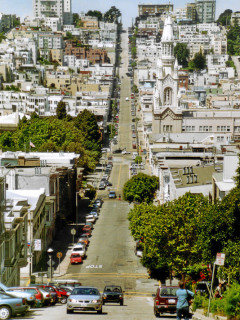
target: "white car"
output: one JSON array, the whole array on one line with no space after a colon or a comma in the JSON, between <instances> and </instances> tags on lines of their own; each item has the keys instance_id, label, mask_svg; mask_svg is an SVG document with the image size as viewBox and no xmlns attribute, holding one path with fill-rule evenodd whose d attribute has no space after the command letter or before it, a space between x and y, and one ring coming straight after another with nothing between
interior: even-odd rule
<instances>
[{"instance_id":1,"label":"white car","mask_svg":"<svg viewBox=\"0 0 240 320\"><path fill-rule=\"evenodd\" d=\"M95 223L96 219L97 218L93 215L87 215L86 218L86 222L90 222Z\"/></svg>"},{"instance_id":2,"label":"white car","mask_svg":"<svg viewBox=\"0 0 240 320\"><path fill-rule=\"evenodd\" d=\"M129 97L126 97L125 100L128 101L129 101Z\"/></svg>"},{"instance_id":3,"label":"white car","mask_svg":"<svg viewBox=\"0 0 240 320\"><path fill-rule=\"evenodd\" d=\"M122 152L123 155L127 154L131 154L131 152L124 150Z\"/></svg>"},{"instance_id":4,"label":"white car","mask_svg":"<svg viewBox=\"0 0 240 320\"><path fill-rule=\"evenodd\" d=\"M79 243L73 247L72 252L73 253L79 253L82 258L83 256L83 259L86 255L86 249L85 245L81 243L81 244Z\"/></svg>"}]
</instances>

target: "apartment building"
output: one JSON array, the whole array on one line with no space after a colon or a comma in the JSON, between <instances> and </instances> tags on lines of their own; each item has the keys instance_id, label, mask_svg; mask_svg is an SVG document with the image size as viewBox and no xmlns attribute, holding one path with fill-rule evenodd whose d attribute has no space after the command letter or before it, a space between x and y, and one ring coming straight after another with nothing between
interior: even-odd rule
<instances>
[{"instance_id":1,"label":"apartment building","mask_svg":"<svg viewBox=\"0 0 240 320\"><path fill-rule=\"evenodd\" d=\"M197 20L198 23L210 23L215 22L216 6L216 0L196 0L196 4Z\"/></svg>"},{"instance_id":2,"label":"apartment building","mask_svg":"<svg viewBox=\"0 0 240 320\"><path fill-rule=\"evenodd\" d=\"M169 4L171 3L167 4L139 4L138 7L138 14L139 16L146 15L152 16L159 15L159 16L164 13L169 12L173 12L173 4Z\"/></svg>"},{"instance_id":3,"label":"apartment building","mask_svg":"<svg viewBox=\"0 0 240 320\"><path fill-rule=\"evenodd\" d=\"M72 0L47 0L49 1L41 0L33 0L33 9L34 17L37 18L60 18L61 24L72 24Z\"/></svg>"},{"instance_id":4,"label":"apartment building","mask_svg":"<svg viewBox=\"0 0 240 320\"><path fill-rule=\"evenodd\" d=\"M65 49L65 55L70 55L68 56L74 55L78 59L87 59L93 64L106 63L110 62L108 55L106 50L88 48L84 46L82 46L81 42L77 40L77 41L72 40L68 40L64 43L66 44Z\"/></svg>"}]
</instances>

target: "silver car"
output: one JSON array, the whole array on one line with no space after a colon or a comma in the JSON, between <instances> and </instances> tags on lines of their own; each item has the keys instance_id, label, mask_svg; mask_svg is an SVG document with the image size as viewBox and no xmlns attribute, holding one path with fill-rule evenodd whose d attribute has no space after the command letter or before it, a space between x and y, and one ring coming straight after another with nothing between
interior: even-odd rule
<instances>
[{"instance_id":1,"label":"silver car","mask_svg":"<svg viewBox=\"0 0 240 320\"><path fill-rule=\"evenodd\" d=\"M67 314L72 313L74 312L72 311L97 311L98 315L102 313L102 298L100 293L98 289L94 287L82 287L84 286L80 287L74 288L69 297L67 303Z\"/></svg>"}]
</instances>

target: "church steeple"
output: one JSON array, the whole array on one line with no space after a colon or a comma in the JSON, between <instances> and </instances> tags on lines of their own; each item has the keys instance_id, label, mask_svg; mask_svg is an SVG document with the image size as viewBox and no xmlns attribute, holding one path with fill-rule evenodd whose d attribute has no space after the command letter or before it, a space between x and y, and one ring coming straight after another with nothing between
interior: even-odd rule
<instances>
[{"instance_id":1,"label":"church steeple","mask_svg":"<svg viewBox=\"0 0 240 320\"><path fill-rule=\"evenodd\" d=\"M174 58L174 51L173 53L174 45L174 41L173 30L172 21L170 16L168 16L165 20L163 32L162 37L162 41L161 39L162 45L162 58L165 59Z\"/></svg>"},{"instance_id":2,"label":"church steeple","mask_svg":"<svg viewBox=\"0 0 240 320\"><path fill-rule=\"evenodd\" d=\"M174 108L178 106L177 94L178 90L178 65L177 61L174 56L174 41L173 28L172 21L169 15L165 20L161 43L162 47L162 53L161 57L158 61L157 66L157 80L155 85L154 100L154 109L157 110L163 109L167 107Z\"/></svg>"}]
</instances>

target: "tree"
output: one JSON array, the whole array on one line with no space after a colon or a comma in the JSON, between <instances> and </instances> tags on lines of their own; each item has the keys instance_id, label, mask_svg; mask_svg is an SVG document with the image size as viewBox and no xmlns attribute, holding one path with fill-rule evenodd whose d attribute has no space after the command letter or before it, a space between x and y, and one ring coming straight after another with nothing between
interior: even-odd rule
<instances>
[{"instance_id":1,"label":"tree","mask_svg":"<svg viewBox=\"0 0 240 320\"><path fill-rule=\"evenodd\" d=\"M65 102L61 101L59 101L57 106L56 113L57 119L61 119L59 120L66 118L67 113L66 110L66 106Z\"/></svg>"},{"instance_id":2,"label":"tree","mask_svg":"<svg viewBox=\"0 0 240 320\"><path fill-rule=\"evenodd\" d=\"M189 50L186 43L177 43L174 49L174 55L177 59L179 64L183 66L181 67L187 67L188 65L189 54Z\"/></svg>"},{"instance_id":3,"label":"tree","mask_svg":"<svg viewBox=\"0 0 240 320\"><path fill-rule=\"evenodd\" d=\"M6 37L3 31L2 33L1 31L0 36L0 44L4 39L5 41Z\"/></svg>"},{"instance_id":4,"label":"tree","mask_svg":"<svg viewBox=\"0 0 240 320\"><path fill-rule=\"evenodd\" d=\"M202 50L199 50L201 51L195 54L193 59L189 61L189 69L196 70L201 70L205 69L206 65L206 59L203 53L202 54Z\"/></svg>"},{"instance_id":5,"label":"tree","mask_svg":"<svg viewBox=\"0 0 240 320\"><path fill-rule=\"evenodd\" d=\"M154 176L150 176L143 173L140 173L135 176L126 182L123 189L123 196L124 200L131 202L135 201L140 203L143 202L150 203L152 202L154 198L154 194L158 188L159 184L158 177Z\"/></svg>"},{"instance_id":6,"label":"tree","mask_svg":"<svg viewBox=\"0 0 240 320\"><path fill-rule=\"evenodd\" d=\"M98 19L98 21L101 21L102 19L102 12L101 12L97 10L89 10L86 14L87 16L91 16L99 18Z\"/></svg>"},{"instance_id":7,"label":"tree","mask_svg":"<svg viewBox=\"0 0 240 320\"><path fill-rule=\"evenodd\" d=\"M107 22L113 22L118 21L118 17L122 16L121 15L121 13L119 9L118 9L114 6L112 6L104 15L104 21Z\"/></svg>"},{"instance_id":8,"label":"tree","mask_svg":"<svg viewBox=\"0 0 240 320\"><path fill-rule=\"evenodd\" d=\"M91 200L95 198L96 193L96 189L92 186L93 185L87 184L84 195L86 196L84 197L87 197Z\"/></svg>"},{"instance_id":9,"label":"tree","mask_svg":"<svg viewBox=\"0 0 240 320\"><path fill-rule=\"evenodd\" d=\"M96 119L93 113L85 109L82 113L78 114L78 115L75 119L75 125L80 131L84 146L89 150L98 151L100 152L101 148L101 137Z\"/></svg>"},{"instance_id":10,"label":"tree","mask_svg":"<svg viewBox=\"0 0 240 320\"><path fill-rule=\"evenodd\" d=\"M222 25L223 26L230 25L232 11L231 9L227 9L222 13L220 14L218 19L217 22L218 23Z\"/></svg>"},{"instance_id":11,"label":"tree","mask_svg":"<svg viewBox=\"0 0 240 320\"><path fill-rule=\"evenodd\" d=\"M73 13L72 15L73 19L73 23L75 27L76 26L77 22L79 19L79 14L77 13Z\"/></svg>"}]
</instances>

